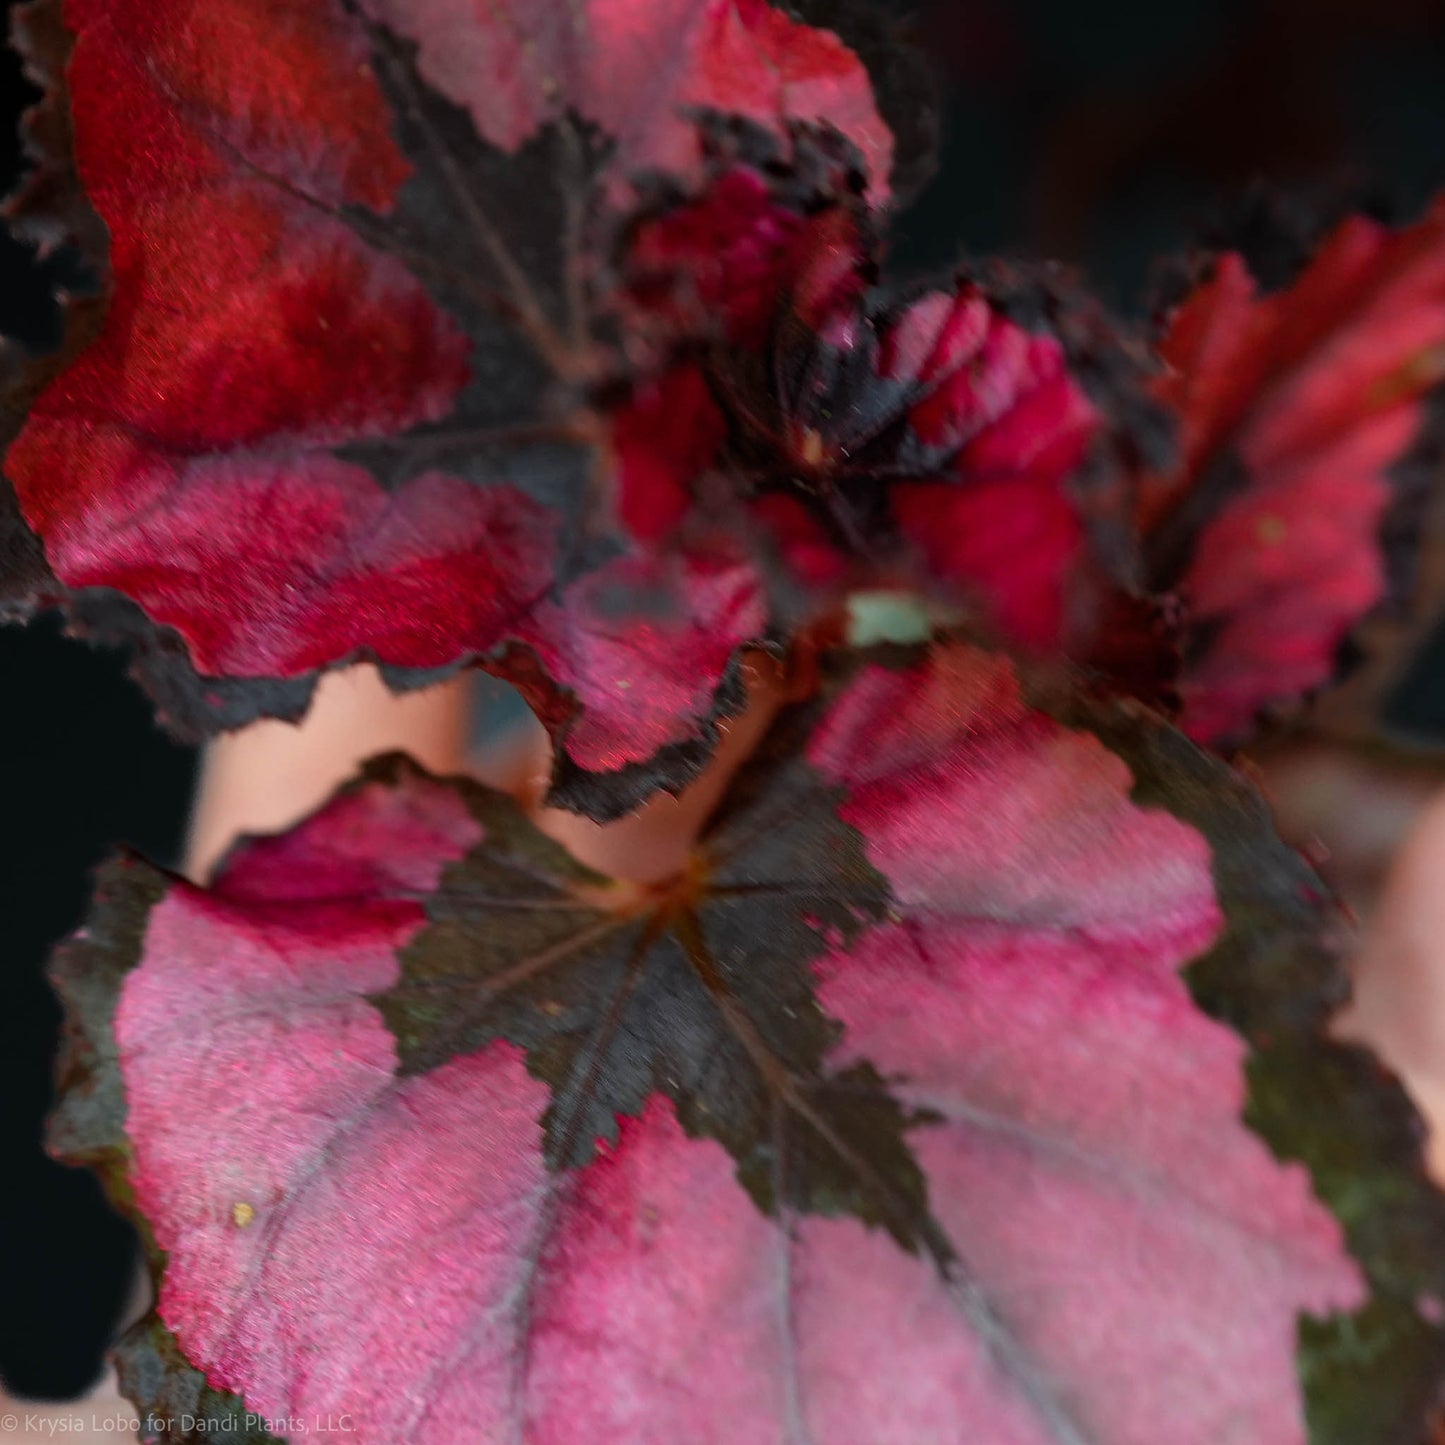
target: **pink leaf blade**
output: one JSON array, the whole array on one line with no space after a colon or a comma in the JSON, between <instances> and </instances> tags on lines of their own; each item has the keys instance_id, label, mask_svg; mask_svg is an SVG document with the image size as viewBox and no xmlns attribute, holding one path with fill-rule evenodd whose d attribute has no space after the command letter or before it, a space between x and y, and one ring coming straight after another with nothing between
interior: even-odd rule
<instances>
[{"instance_id":1,"label":"pink leaf blade","mask_svg":"<svg viewBox=\"0 0 1445 1445\"><path fill-rule=\"evenodd\" d=\"M1363 1279L1299 1163L1282 1164L1240 1119L1256 1069L1335 1067L1316 1012L1277 1013L1275 971L1310 970L1319 917L1243 786L1145 718L1081 712L1068 727L1031 704L1004 661L954 647L901 671L865 668L827 703L784 718L701 841L704 882L682 883L633 965L680 964L611 1004L605 954L556 950L634 895L576 868L497 801L388 763L293 834L240 850L212 895L173 885L118 982L118 1068L124 1072L131 1195L167 1254L161 1313L190 1359L270 1421L351 1413L360 1439L559 1441L587 1431L641 1442L811 1439L857 1445L994 1438L1012 1445L1145 1445L1164 1414L1180 1442L1305 1440L1295 1369L1297 1316L1355 1308ZM557 1050L570 1036L594 1099L623 1100L617 1082L650 1048L664 1067L566 1168L547 1153L558 1112L589 1123ZM469 968L490 1022L418 1048L416 999ZM1199 970L1255 966L1221 998L1269 1037L1249 1044L1192 1002L1182 970L1215 941ZM708 1045L677 989L690 969L725 1026ZM1324 1125L1284 1074L1263 1097L1308 1131ZM891 1097L904 1153L891 1153L870 1113ZM785 1020L822 1006L808 1061ZM871 865L891 886L882 912L857 890ZM1130 793L1174 788L1188 823ZM1366 1248L1374 1310L1396 1296ZM817 990L780 993L785 953ZM1330 1115L1331 1149L1373 1126ZM1295 900L1264 915L1239 891L1253 888ZM756 1122L761 1148L726 1117L739 1104ZM1419 1195L1412 1219L1441 1221L1438 1196Z\"/></svg>"}]
</instances>

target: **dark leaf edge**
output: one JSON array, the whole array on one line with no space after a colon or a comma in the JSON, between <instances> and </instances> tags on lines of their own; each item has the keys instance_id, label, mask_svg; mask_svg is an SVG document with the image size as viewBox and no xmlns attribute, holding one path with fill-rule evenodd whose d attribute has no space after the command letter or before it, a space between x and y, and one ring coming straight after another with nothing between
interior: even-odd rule
<instances>
[{"instance_id":1,"label":"dark leaf edge","mask_svg":"<svg viewBox=\"0 0 1445 1445\"><path fill-rule=\"evenodd\" d=\"M1417 220L1377 186L1342 177L1316 186L1280 188L1260 180L1217 202L1198 221L1182 249L1157 261L1146 306L1158 329L1193 290L1211 280L1221 253L1239 253L1266 297L1286 290L1298 280L1328 236L1351 215L1361 215L1395 228Z\"/></svg>"},{"instance_id":2,"label":"dark leaf edge","mask_svg":"<svg viewBox=\"0 0 1445 1445\"><path fill-rule=\"evenodd\" d=\"M63 23L62 0L33 0L11 11L10 43L21 59L26 79L41 91L41 98L22 116L21 137L28 172L0 209L0 216L16 238L35 247L42 257L61 248L77 248L97 278L105 274L109 235L83 195L75 169L65 75L73 40ZM59 287L53 297L62 311L62 342L55 352L38 356L13 338L0 338L0 454L7 449L21 427L33 397L98 335L109 301L98 279L93 287L72 294ZM24 521L10 483L0 477L0 621L19 621L62 602L67 592L50 571L41 544Z\"/></svg>"},{"instance_id":3,"label":"dark leaf edge","mask_svg":"<svg viewBox=\"0 0 1445 1445\"><path fill-rule=\"evenodd\" d=\"M939 69L930 61L924 48L923 21L916 5L899 14L881 0L774 0L775 5L797 21L833 32L859 58L868 73L880 115L894 137L895 150L890 181L893 210L901 209L921 192L936 172L942 127L943 81Z\"/></svg>"},{"instance_id":4,"label":"dark leaf edge","mask_svg":"<svg viewBox=\"0 0 1445 1445\"><path fill-rule=\"evenodd\" d=\"M1342 959L1343 917L1314 871L1277 835L1266 801L1245 777L1134 703L1059 705L1040 703L1067 724L1089 729L1131 767L1134 799L1141 806L1163 808L1198 830L1212 847L1216 890L1227 927L1212 950L1189 966L1185 977L1201 1010L1239 1033L1248 1046L1246 1122L1280 1158L1305 1165L1318 1195L1341 1221L1350 1251L1367 1277L1371 1297L1356 1314L1301 1319L1299 1366L1312 1445L1431 1445L1445 1426L1445 1196L1425 1173L1423 1120L1394 1075L1369 1050L1331 1040L1326 1033L1333 1015L1350 994Z\"/></svg>"},{"instance_id":5,"label":"dark leaf edge","mask_svg":"<svg viewBox=\"0 0 1445 1445\"><path fill-rule=\"evenodd\" d=\"M64 21L63 0L30 0L12 10L9 41L21 58L26 78L41 91L41 99L21 116L23 152L30 169L4 204L3 213L17 236L34 244L44 255L63 245L77 246L94 266L103 267L110 246L107 229L86 198L76 170L66 75L74 40Z\"/></svg>"},{"instance_id":6,"label":"dark leaf edge","mask_svg":"<svg viewBox=\"0 0 1445 1445\"><path fill-rule=\"evenodd\" d=\"M138 963L152 908L164 897L173 879L134 855L122 854L98 870L95 895L84 929L54 951L48 976L65 1005L65 1022L57 1068L58 1103L49 1121L47 1148L60 1161L90 1168L100 1179L111 1202L135 1226L141 1238L151 1280L158 1285L166 1262L133 1198L129 1182L130 1148L124 1132L124 1095L113 1033L114 1014L126 974ZM124 1332L111 1351L122 1393L134 1404L141 1418L137 1437L144 1442L182 1442L186 1445L222 1438L248 1445L278 1445L260 1417L238 1397L216 1389L189 1362L154 1308Z\"/></svg>"},{"instance_id":7,"label":"dark leaf edge","mask_svg":"<svg viewBox=\"0 0 1445 1445\"><path fill-rule=\"evenodd\" d=\"M100 646L127 650L130 675L155 706L158 718L182 743L197 744L265 718L300 725L308 712L321 677L361 664L375 665L389 691L398 695L433 687L474 669L488 673L516 688L553 741L554 759L547 803L601 822L611 822L635 810L660 791L678 795L699 777L713 757L725 723L747 707L747 653L778 650L776 644L763 638L737 647L692 738L663 746L651 758L611 771L591 771L572 760L565 747L565 735L581 711L572 690L553 681L528 645L506 641L485 654L466 654L444 667L417 670L380 663L371 649L360 649L323 669L292 678L227 678L199 674L179 633L151 622L137 604L112 589L95 588L70 593L28 610L24 617L6 616L0 602L0 621L25 621L45 610L59 610L68 635ZM0 563L6 559L9 488L0 484ZM17 514L15 521L25 537L34 538Z\"/></svg>"},{"instance_id":8,"label":"dark leaf edge","mask_svg":"<svg viewBox=\"0 0 1445 1445\"><path fill-rule=\"evenodd\" d=\"M269 1433L268 1425L304 1436L310 1421L269 1420L249 1408L241 1397L217 1389L187 1360L176 1339L153 1310L127 1331L111 1353L121 1393L135 1404L140 1416L138 1439L149 1445L164 1445L168 1442L197 1445L220 1439L244 1445L281 1445L286 1436ZM338 1415L331 1424L340 1432L350 1431L349 1418Z\"/></svg>"},{"instance_id":9,"label":"dark leaf edge","mask_svg":"<svg viewBox=\"0 0 1445 1445\"><path fill-rule=\"evenodd\" d=\"M745 644L735 650L706 715L699 720L697 735L684 741L664 745L651 759L606 772L590 771L575 763L559 740L555 750L552 780L545 802L606 824L629 814L660 793L677 796L700 777L712 759L723 736L725 722L740 715L748 706L748 652L775 650L762 643ZM514 669L498 674L517 687L534 711L546 722L551 706L541 689L527 687ZM552 700L567 696L547 684Z\"/></svg>"},{"instance_id":10,"label":"dark leaf edge","mask_svg":"<svg viewBox=\"0 0 1445 1445\"><path fill-rule=\"evenodd\" d=\"M15 236L36 246L42 256L63 249L79 254L95 283L74 293L59 286L53 295L62 312L62 342L55 352L36 355L9 338L0 338L0 455L17 436L34 397L99 335L109 304L109 232L86 198L76 171L66 74L74 38L64 23L63 0L32 0L12 11L10 40L42 98L23 115L21 133L30 170L0 211ZM69 634L101 645L131 648L130 676L151 696L161 716L179 738L190 743L268 715L296 721L308 708L316 678L268 682L204 677L195 670L180 634L151 623L138 606L111 589L71 590L50 569L41 542L24 519L11 483L0 475L0 623L23 623L48 610L64 614Z\"/></svg>"}]
</instances>

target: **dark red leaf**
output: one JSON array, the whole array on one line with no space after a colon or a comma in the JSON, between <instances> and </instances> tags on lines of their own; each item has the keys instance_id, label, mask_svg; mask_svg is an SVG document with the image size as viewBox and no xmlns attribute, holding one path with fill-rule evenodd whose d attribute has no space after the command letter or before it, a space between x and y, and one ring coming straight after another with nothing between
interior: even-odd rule
<instances>
[{"instance_id":1,"label":"dark red leaf","mask_svg":"<svg viewBox=\"0 0 1445 1445\"><path fill-rule=\"evenodd\" d=\"M725 421L709 391L705 377L695 365L680 365L642 388L613 418L612 440L616 462L617 507L620 521L633 536L650 545L676 535L691 510L687 482L712 466L726 433Z\"/></svg>"},{"instance_id":2,"label":"dark red leaf","mask_svg":"<svg viewBox=\"0 0 1445 1445\"><path fill-rule=\"evenodd\" d=\"M467 377L466 341L394 258L374 253L320 207L347 202L390 208L409 167L391 137L385 102L365 66L363 40L329 12L252 4L178 5L125 12L72 3L66 17L78 34L69 70L78 170L110 234L115 298L101 338L40 397L6 467L62 581L73 587L116 586L185 636L198 667L213 674L293 675L371 645L367 624L380 625L383 660L425 666L451 660L548 583L552 544L545 515L508 490L486 497L436 477L391 498L360 467L337 460L329 449L356 434L378 435L444 414ZM435 590L429 619L405 629L428 570ZM257 57L229 72L216 55ZM374 584L390 571L398 578L394 597ZM460 633L450 646L438 622ZM372 589L359 610L354 588ZM496 534L498 558L484 565Z\"/></svg>"},{"instance_id":3,"label":"dark red leaf","mask_svg":"<svg viewBox=\"0 0 1445 1445\"><path fill-rule=\"evenodd\" d=\"M673 186L643 203L622 243L621 266L635 307L628 321L640 333L659 329L684 343L712 336L748 354L766 350L784 309L807 332L816 331L858 302L873 273L874 236L860 197L865 175L858 152L832 131L790 126L787 146L762 129L715 116L704 118L699 131L707 164L706 179L693 194L675 195Z\"/></svg>"},{"instance_id":4,"label":"dark red leaf","mask_svg":"<svg viewBox=\"0 0 1445 1445\"><path fill-rule=\"evenodd\" d=\"M886 167L889 145L860 64L835 37L800 26L757 0L685 0L639 7L478 13L452 4L419 5L385 16L422 49L330 2L301 12L263 0L121 8L70 0L65 17L77 36L68 70L75 161L84 192L109 234L113 300L97 338L36 395L5 463L27 524L42 539L53 576L37 573L82 623L109 636L136 634L139 614L105 601L118 592L157 626L143 641L142 675L158 677L166 710L181 723L239 722L258 711L302 709L315 671L366 655L404 679L477 660L530 679L541 657L584 707L622 688L652 699L647 718L616 707L568 727L566 768L604 757L632 765L658 744L692 747L661 779L677 787L699 766L736 643L757 637L762 619L740 574L725 598L710 583L675 617L639 616L667 648L613 645L622 616L568 618L567 607L610 588L579 579L630 542L605 540L612 423L604 412L632 383L587 237L604 229L618 175L695 152L696 125L678 106L724 103L777 128L801 114L842 124ZM26 577L12 586L36 598L34 543L16 519ZM699 578L737 569L727 547L697 562ZM614 565L635 575L675 566L632 553ZM464 109L437 92L465 73ZM617 428L649 406L646 386Z\"/></svg>"}]
</instances>

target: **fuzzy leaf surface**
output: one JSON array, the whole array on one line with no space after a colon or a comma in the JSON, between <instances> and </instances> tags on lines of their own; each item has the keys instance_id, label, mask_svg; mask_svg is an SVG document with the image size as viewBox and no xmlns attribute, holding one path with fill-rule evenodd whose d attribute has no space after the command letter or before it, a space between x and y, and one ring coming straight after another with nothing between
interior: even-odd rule
<instances>
[{"instance_id":1,"label":"fuzzy leaf surface","mask_svg":"<svg viewBox=\"0 0 1445 1445\"><path fill-rule=\"evenodd\" d=\"M1103 740L1028 703L1003 660L957 646L902 669L872 666L783 715L702 834L683 876L650 890L585 871L500 796L385 762L290 835L246 844L210 892L147 875L110 995L73 1013L71 1090L56 1127L119 1172L164 1261L158 1313L193 1367L268 1419L351 1414L360 1440L723 1441L1154 1445L1162 1418L1183 1445L1306 1440L1296 1361L1298 1315L1357 1309L1382 1282L1371 1250L1362 1274L1299 1163L1281 1163L1245 1124L1249 1020L1267 1022L1238 982L1217 982L1216 1023L1193 1001L1181 970L1202 952L1321 980L1215 889L1243 847L1255 876L1288 860L1228 772L1147 722ZM1156 802L1184 794L1211 799L1210 845ZM1307 1121L1314 1102L1282 1065L1268 1107ZM1287 1036L1299 1058L1330 1057L1315 1004ZM1115 749L1138 756L1151 805L1133 801L1131 769ZM1371 1138L1374 1117L1331 1118L1327 1125ZM62 982L104 974L72 951ZM1320 919L1302 899L1301 931Z\"/></svg>"}]
</instances>

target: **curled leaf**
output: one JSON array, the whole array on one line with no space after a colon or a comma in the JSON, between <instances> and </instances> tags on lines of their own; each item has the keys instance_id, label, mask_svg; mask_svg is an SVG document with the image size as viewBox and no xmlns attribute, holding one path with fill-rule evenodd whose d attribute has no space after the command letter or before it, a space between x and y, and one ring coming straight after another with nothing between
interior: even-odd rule
<instances>
[{"instance_id":1,"label":"curled leaf","mask_svg":"<svg viewBox=\"0 0 1445 1445\"><path fill-rule=\"evenodd\" d=\"M1181 465L1147 479L1139 503L1147 589L1178 597L1176 685L1186 732L1211 746L1243 742L1261 712L1281 709L1330 682L1340 669L1344 645L1364 618L1393 598L1392 568L1414 549L1400 521L1418 507L1421 482L1433 480L1440 452L1430 397L1445 374L1445 211L1438 203L1421 221L1396 231L1358 215L1332 229L1292 281L1276 290L1261 290L1243 253L1224 251L1174 310L1160 345L1170 372L1159 388L1181 425Z\"/></svg>"},{"instance_id":2,"label":"curled leaf","mask_svg":"<svg viewBox=\"0 0 1445 1445\"><path fill-rule=\"evenodd\" d=\"M636 330L686 338L682 362L637 401L617 435L620 510L651 538L696 537L717 529L752 538L784 626L817 616L850 590L917 589L1024 649L1046 652L1073 646L1081 603L1125 531L1122 476L1130 466L1161 460L1165 429L1142 389L1144 366L1063 273L986 267L960 271L949 286L890 295L875 290L878 244L872 220L859 204L860 170L834 138L795 128L789 150L769 136L716 124L705 131L711 168L706 184L680 196L668 190L640 214L621 256Z\"/></svg>"}]
</instances>

